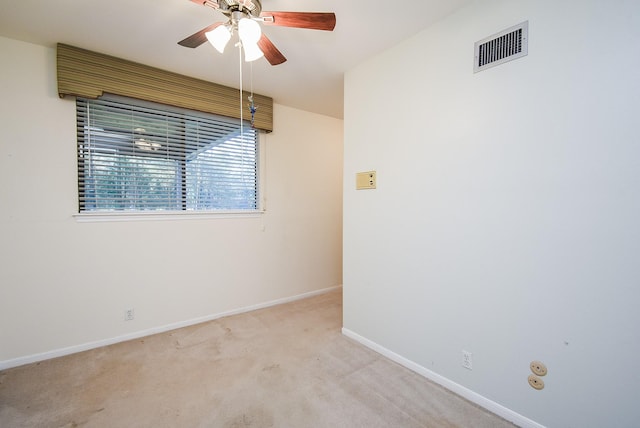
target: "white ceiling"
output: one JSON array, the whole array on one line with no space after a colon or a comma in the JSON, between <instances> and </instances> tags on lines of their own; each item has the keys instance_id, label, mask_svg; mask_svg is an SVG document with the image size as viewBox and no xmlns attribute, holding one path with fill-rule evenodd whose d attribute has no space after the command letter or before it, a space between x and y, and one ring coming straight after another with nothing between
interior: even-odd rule
<instances>
[{"instance_id":1,"label":"white ceiling","mask_svg":"<svg viewBox=\"0 0 640 428\"><path fill-rule=\"evenodd\" d=\"M107 54L229 86L239 88L239 66L238 51L230 44L222 55L207 43L195 49L180 47L177 42L214 22L227 20L220 12L185 0L22 0L18 1L0 0L0 35L11 38L52 47L59 42ZM254 92L272 97L276 103L338 118L343 118L343 76L345 72L367 58L398 43L473 0L401 0L397 1L331 0L262 0L263 10L284 11L336 12L337 22L334 32L268 26L262 30L288 59L284 64L272 66L264 59L244 65L244 88L249 89L252 76Z\"/></svg>"}]
</instances>

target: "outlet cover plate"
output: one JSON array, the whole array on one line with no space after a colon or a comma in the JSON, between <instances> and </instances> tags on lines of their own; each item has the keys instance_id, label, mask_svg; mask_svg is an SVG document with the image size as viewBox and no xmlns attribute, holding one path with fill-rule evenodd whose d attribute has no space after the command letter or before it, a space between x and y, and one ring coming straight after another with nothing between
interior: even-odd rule
<instances>
[{"instance_id":1,"label":"outlet cover plate","mask_svg":"<svg viewBox=\"0 0 640 428\"><path fill-rule=\"evenodd\" d=\"M537 390L542 390L544 387L544 381L537 376L533 374L530 374L528 378L528 382L532 388L536 389Z\"/></svg>"},{"instance_id":2,"label":"outlet cover plate","mask_svg":"<svg viewBox=\"0 0 640 428\"><path fill-rule=\"evenodd\" d=\"M462 366L468 370L472 370L473 366L472 359L472 353L464 350L462 352Z\"/></svg>"},{"instance_id":3,"label":"outlet cover plate","mask_svg":"<svg viewBox=\"0 0 640 428\"><path fill-rule=\"evenodd\" d=\"M534 374L538 376L545 376L547 373L547 368L545 364L539 361L532 361L530 364L530 368L533 374Z\"/></svg>"}]
</instances>

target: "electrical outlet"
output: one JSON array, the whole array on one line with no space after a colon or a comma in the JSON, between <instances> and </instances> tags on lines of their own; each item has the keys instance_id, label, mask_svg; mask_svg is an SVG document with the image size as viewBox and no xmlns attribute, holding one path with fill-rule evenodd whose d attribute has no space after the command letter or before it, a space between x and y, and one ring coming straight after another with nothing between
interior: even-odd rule
<instances>
[{"instance_id":1,"label":"electrical outlet","mask_svg":"<svg viewBox=\"0 0 640 428\"><path fill-rule=\"evenodd\" d=\"M467 369L472 370L472 353L468 352L469 351L462 350L462 366Z\"/></svg>"},{"instance_id":2,"label":"electrical outlet","mask_svg":"<svg viewBox=\"0 0 640 428\"><path fill-rule=\"evenodd\" d=\"M125 310L124 319L126 321L130 321L134 319L134 309L130 308L132 309L127 309Z\"/></svg>"}]
</instances>

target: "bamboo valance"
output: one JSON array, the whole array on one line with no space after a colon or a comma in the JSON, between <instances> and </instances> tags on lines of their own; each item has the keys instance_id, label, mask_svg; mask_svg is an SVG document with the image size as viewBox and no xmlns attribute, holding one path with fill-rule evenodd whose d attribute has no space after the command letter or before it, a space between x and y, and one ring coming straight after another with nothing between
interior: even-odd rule
<instances>
[{"instance_id":1,"label":"bamboo valance","mask_svg":"<svg viewBox=\"0 0 640 428\"><path fill-rule=\"evenodd\" d=\"M58 90L60 98L70 95L96 99L106 93L124 96L236 118L240 119L239 90L229 87L167 71L122 59L63 44L57 44L57 68ZM259 107L255 114L254 128L269 132L273 131L273 101L270 97L254 94L254 103ZM244 117L248 119L251 115L245 105ZM242 99L246 100L250 93L245 93Z\"/></svg>"}]
</instances>

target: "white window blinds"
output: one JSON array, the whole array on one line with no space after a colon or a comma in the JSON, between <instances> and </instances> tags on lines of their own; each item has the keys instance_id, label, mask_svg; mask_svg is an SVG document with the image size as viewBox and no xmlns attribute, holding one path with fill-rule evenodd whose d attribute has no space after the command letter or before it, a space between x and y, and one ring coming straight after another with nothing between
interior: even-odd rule
<instances>
[{"instance_id":1,"label":"white window blinds","mask_svg":"<svg viewBox=\"0 0 640 428\"><path fill-rule=\"evenodd\" d=\"M120 98L85 99L77 98L77 117L79 212L145 211L177 211L258 210L257 131L245 124L242 129L238 120Z\"/></svg>"}]
</instances>

